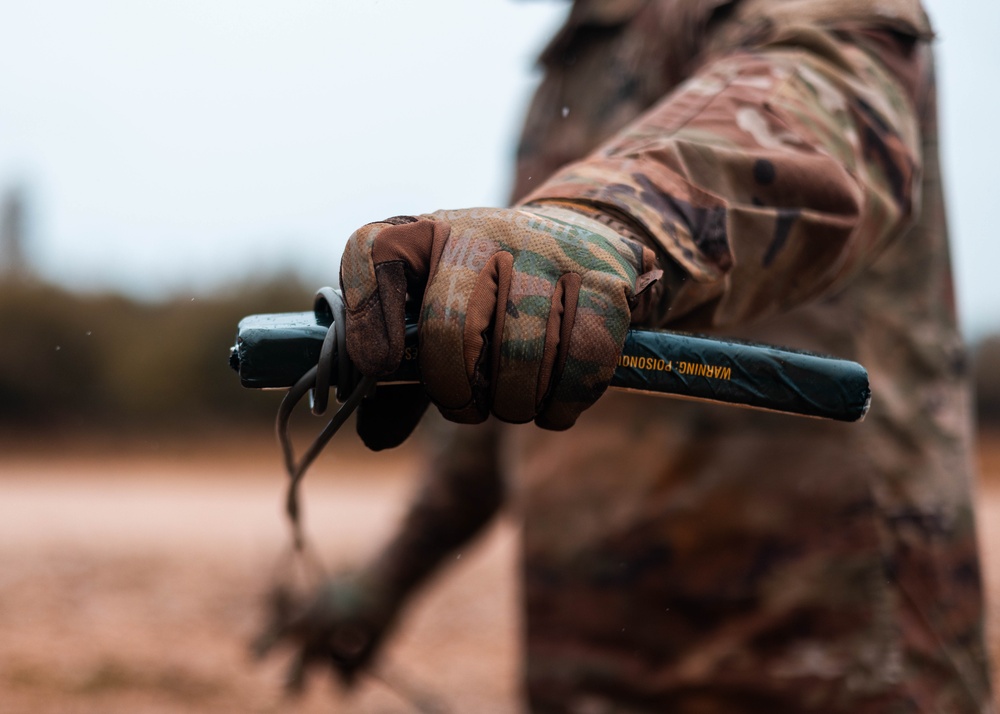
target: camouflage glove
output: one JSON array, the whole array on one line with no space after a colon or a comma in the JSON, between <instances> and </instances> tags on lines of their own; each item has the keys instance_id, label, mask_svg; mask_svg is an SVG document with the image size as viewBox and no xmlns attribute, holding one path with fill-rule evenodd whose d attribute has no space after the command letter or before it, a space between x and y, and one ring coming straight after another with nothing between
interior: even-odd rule
<instances>
[{"instance_id":1,"label":"camouflage glove","mask_svg":"<svg viewBox=\"0 0 1000 714\"><path fill-rule=\"evenodd\" d=\"M419 304L419 363L425 391L449 420L466 423L483 422L491 412L502 421L521 423L533 420L546 429L566 429L607 389L623 345L636 295L659 276L653 252L638 241L626 238L600 222L559 205L534 205L517 209L468 209L394 218L364 226L351 236L341 262L341 284L347 307L346 325L349 356L363 374L377 376L392 372L403 358L404 304L407 298ZM384 426L392 436L381 441L401 441L413 424L392 426L383 420L395 412L379 397L367 406L382 419L359 413L359 430L369 445L381 438L372 432Z\"/></svg>"},{"instance_id":2,"label":"camouflage glove","mask_svg":"<svg viewBox=\"0 0 1000 714\"><path fill-rule=\"evenodd\" d=\"M271 593L268 604L268 622L263 632L254 642L253 648L258 657L263 657L282 644L292 646L295 652L285 684L290 691L302 691L307 670L313 666L331 666L346 686L353 685L357 674L371 663L398 609L398 605L378 587L359 576L342 575L327 580L311 596L297 597L283 588Z\"/></svg>"}]
</instances>

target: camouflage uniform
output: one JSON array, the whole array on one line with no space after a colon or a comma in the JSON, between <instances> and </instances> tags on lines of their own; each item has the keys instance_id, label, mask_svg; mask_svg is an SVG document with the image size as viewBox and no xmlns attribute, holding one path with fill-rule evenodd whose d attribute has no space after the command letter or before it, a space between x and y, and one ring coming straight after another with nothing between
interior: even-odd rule
<instances>
[{"instance_id":1,"label":"camouflage uniform","mask_svg":"<svg viewBox=\"0 0 1000 714\"><path fill-rule=\"evenodd\" d=\"M623 394L607 394L567 432L551 433L528 426L456 427L395 549L402 554L407 533L448 530L446 512L461 513L478 484L488 503L465 510L464 534L495 510L501 481L522 523L527 689L533 712L980 712L990 710L990 689L982 636L982 593L971 504L970 425L965 355L956 327L938 157L929 25L917 0L576 0L565 26L542 55L545 76L532 105L519 151L515 195L594 207L642 225L667 272L646 322L819 351L858 360L870 370L875 401L865 424L847 425Z\"/></svg>"}]
</instances>

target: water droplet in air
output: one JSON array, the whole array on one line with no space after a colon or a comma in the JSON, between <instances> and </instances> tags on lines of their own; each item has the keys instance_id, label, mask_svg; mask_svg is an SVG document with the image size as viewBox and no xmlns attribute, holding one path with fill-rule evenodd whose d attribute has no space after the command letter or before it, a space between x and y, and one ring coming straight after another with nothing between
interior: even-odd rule
<instances>
[{"instance_id":1,"label":"water droplet in air","mask_svg":"<svg viewBox=\"0 0 1000 714\"><path fill-rule=\"evenodd\" d=\"M562 109L562 117L564 118L568 117L569 111L569 107L565 105Z\"/></svg>"}]
</instances>

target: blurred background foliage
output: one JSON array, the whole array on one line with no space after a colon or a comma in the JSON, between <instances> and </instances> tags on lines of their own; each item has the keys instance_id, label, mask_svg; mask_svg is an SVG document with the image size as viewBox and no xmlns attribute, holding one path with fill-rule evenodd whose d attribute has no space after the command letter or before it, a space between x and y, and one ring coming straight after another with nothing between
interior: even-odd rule
<instances>
[{"instance_id":1,"label":"blurred background foliage","mask_svg":"<svg viewBox=\"0 0 1000 714\"><path fill-rule=\"evenodd\" d=\"M206 296L183 296L157 302L143 302L114 293L92 294L69 292L35 279L0 281L0 423L6 435L30 436L45 431L113 430L123 436L154 431L190 432L261 425L272 420L281 394L242 389L227 360L240 318L251 313L310 310L315 286L307 286L295 275L279 275L247 280Z\"/></svg>"},{"instance_id":2,"label":"blurred background foliage","mask_svg":"<svg viewBox=\"0 0 1000 714\"><path fill-rule=\"evenodd\" d=\"M177 434L247 429L259 434L273 419L281 393L243 389L226 362L238 321L247 314L309 310L316 287L291 274L248 279L210 295L177 297L159 302L144 302L116 294L73 293L35 279L0 280L0 424L6 437L28 437L62 431L66 434L108 432L124 436L168 431ZM980 340L972 349L978 415L983 425L1000 425L1000 335Z\"/></svg>"}]
</instances>

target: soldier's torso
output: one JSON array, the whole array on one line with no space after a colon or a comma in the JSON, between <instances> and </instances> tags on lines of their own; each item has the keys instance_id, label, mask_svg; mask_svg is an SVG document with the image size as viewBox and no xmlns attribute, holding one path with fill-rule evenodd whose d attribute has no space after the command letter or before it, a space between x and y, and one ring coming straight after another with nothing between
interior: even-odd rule
<instances>
[{"instance_id":1,"label":"soldier's torso","mask_svg":"<svg viewBox=\"0 0 1000 714\"><path fill-rule=\"evenodd\" d=\"M527 427L505 431L511 479L524 519L529 691L540 711L810 711L976 711L986 691L981 643L981 597L969 494L969 412L963 351L956 327L937 159L933 93L925 93L923 202L918 221L842 292L746 328L733 336L858 359L871 373L875 401L865 424L846 425L621 394L607 394L568 432L554 434ZM544 53L545 77L529 113L519 153L515 196L525 193L564 163L580 158L659 100L719 48L769 30L776 23L833 15L854 22L877 5L885 23L926 33L922 11L916 2L811 2L807 0L600 0L575 3L568 24ZM609 702L627 690L633 698L633 709L612 709Z\"/></svg>"}]
</instances>

